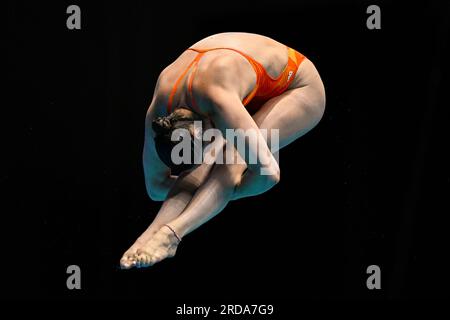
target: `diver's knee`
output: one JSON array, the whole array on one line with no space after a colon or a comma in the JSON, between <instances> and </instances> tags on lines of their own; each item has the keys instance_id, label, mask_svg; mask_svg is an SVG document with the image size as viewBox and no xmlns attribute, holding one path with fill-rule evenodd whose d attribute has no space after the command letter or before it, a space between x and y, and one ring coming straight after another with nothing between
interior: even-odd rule
<instances>
[{"instance_id":1,"label":"diver's knee","mask_svg":"<svg viewBox=\"0 0 450 320\"><path fill-rule=\"evenodd\" d=\"M218 165L217 169L222 177L224 184L229 188L234 188L240 184L242 179L242 176L245 170L246 166L240 165L228 165L222 164L224 165Z\"/></svg>"}]
</instances>

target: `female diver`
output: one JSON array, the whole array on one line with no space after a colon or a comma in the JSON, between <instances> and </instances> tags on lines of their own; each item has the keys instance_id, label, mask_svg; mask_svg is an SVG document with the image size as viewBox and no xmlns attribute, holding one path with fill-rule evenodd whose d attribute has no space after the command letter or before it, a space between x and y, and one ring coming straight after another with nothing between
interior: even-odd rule
<instances>
[{"instance_id":1,"label":"female diver","mask_svg":"<svg viewBox=\"0 0 450 320\"><path fill-rule=\"evenodd\" d=\"M178 245L182 238L223 210L229 201L260 194L272 188L280 179L280 170L277 162L278 150L304 135L320 121L325 109L325 91L321 78L313 63L299 52L265 36L246 33L223 33L210 36L196 43L184 52L171 64L162 71L158 79L151 104L146 115L143 160L146 187L151 200L164 201L154 221L124 254L120 262L122 268L148 267L166 258L174 256ZM236 135L245 140L245 148L238 148L235 143L221 139L215 139L210 145L232 152L224 152L231 161L212 163L206 162L196 165L175 165L170 157L174 144L170 137L176 129L186 129L193 137L198 135L193 121L201 121L203 129L217 128L225 138L226 129L235 129ZM277 149L271 148L271 134L263 135L262 130L278 129ZM257 143L251 143L245 132L253 132ZM182 172L176 177L172 169L177 169ZM211 152L211 157L217 156L218 152ZM256 161L248 161L253 156Z\"/></svg>"}]
</instances>

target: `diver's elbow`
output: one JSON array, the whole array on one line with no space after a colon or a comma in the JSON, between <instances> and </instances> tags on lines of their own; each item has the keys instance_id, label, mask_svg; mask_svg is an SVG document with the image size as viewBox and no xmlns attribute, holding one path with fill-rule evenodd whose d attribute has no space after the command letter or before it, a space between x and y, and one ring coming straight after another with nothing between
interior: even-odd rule
<instances>
[{"instance_id":1,"label":"diver's elbow","mask_svg":"<svg viewBox=\"0 0 450 320\"><path fill-rule=\"evenodd\" d=\"M155 192L148 192L149 198L154 201L164 201L165 199L165 198L162 194Z\"/></svg>"},{"instance_id":2,"label":"diver's elbow","mask_svg":"<svg viewBox=\"0 0 450 320\"><path fill-rule=\"evenodd\" d=\"M269 180L272 187L279 183L280 181L280 170L278 169L275 173L269 176Z\"/></svg>"},{"instance_id":3,"label":"diver's elbow","mask_svg":"<svg viewBox=\"0 0 450 320\"><path fill-rule=\"evenodd\" d=\"M166 197L165 191L164 193L162 189L162 188L156 184L151 184L147 183L146 186L147 193L150 199L154 201L164 201Z\"/></svg>"},{"instance_id":4,"label":"diver's elbow","mask_svg":"<svg viewBox=\"0 0 450 320\"><path fill-rule=\"evenodd\" d=\"M265 176L265 177L267 188L268 189L272 188L274 186L280 182L280 170L278 166L274 167L276 168L265 169L267 170L260 173Z\"/></svg>"}]
</instances>

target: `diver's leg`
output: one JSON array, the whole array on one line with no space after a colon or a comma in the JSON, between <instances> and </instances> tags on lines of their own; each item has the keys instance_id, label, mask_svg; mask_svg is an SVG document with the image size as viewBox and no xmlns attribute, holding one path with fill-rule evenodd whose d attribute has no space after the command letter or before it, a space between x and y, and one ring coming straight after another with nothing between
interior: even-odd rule
<instances>
[{"instance_id":1,"label":"diver's leg","mask_svg":"<svg viewBox=\"0 0 450 320\"><path fill-rule=\"evenodd\" d=\"M205 180L212 167L210 164L203 164L193 170L183 172L178 178L169 193L167 198L162 205L156 217L147 229L139 236L135 242L124 254L120 261L121 267L125 269L132 268L135 264L134 257L137 250L150 240L153 236L164 224L169 222L176 218L186 207L191 200L194 193Z\"/></svg>"},{"instance_id":2,"label":"diver's leg","mask_svg":"<svg viewBox=\"0 0 450 320\"><path fill-rule=\"evenodd\" d=\"M305 134L318 124L324 112L325 104L325 93L323 84L317 71L311 61L306 59L300 66L298 72L307 74L308 81L302 86L298 88L289 89L282 94L267 101L253 116L253 117L259 128L268 130L275 129L279 129L279 150ZM268 131L268 145L271 146L270 133Z\"/></svg>"},{"instance_id":3,"label":"diver's leg","mask_svg":"<svg viewBox=\"0 0 450 320\"><path fill-rule=\"evenodd\" d=\"M145 267L150 266L166 258L171 257L175 254L179 241L177 237L182 237L195 229L210 219L223 210L226 205L230 200L235 188L246 167L246 164L236 164L232 165L222 164L216 164L212 170L205 183L201 185L188 205L184 210L183 213L169 223L169 227L164 226L143 246L137 250L136 261L138 267ZM238 155L236 149L234 155Z\"/></svg>"}]
</instances>

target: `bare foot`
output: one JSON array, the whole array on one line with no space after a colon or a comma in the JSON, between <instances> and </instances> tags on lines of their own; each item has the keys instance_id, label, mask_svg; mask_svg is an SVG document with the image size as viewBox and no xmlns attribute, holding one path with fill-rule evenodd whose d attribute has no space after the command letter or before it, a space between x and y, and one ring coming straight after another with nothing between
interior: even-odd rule
<instances>
[{"instance_id":1,"label":"bare foot","mask_svg":"<svg viewBox=\"0 0 450 320\"><path fill-rule=\"evenodd\" d=\"M135 263L136 267L141 268L148 267L167 258L173 257L175 255L179 242L178 238L174 234L167 226L163 226L145 245L138 249L135 258Z\"/></svg>"},{"instance_id":2,"label":"bare foot","mask_svg":"<svg viewBox=\"0 0 450 320\"><path fill-rule=\"evenodd\" d=\"M136 266L136 261L135 257L137 253L138 249L139 249L145 245L152 237L156 232L157 231L149 232L145 231L135 242L123 255L120 261L120 267L123 269L130 269Z\"/></svg>"}]
</instances>

